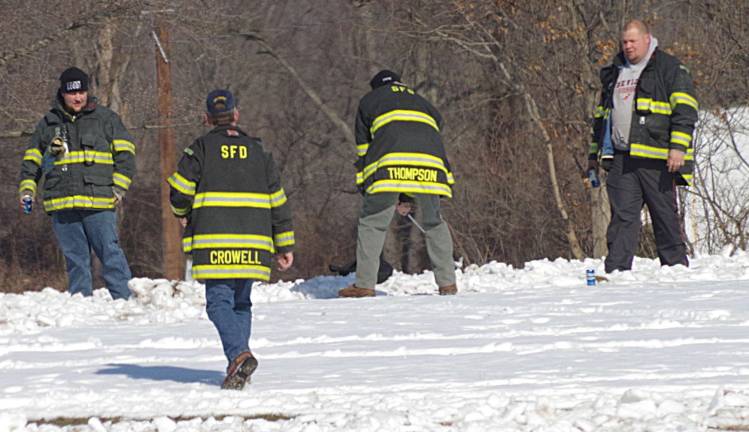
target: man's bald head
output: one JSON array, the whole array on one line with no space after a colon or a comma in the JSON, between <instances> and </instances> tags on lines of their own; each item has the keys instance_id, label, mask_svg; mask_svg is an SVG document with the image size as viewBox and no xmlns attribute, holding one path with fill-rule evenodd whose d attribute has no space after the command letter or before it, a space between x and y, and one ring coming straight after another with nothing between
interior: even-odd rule
<instances>
[{"instance_id":1,"label":"man's bald head","mask_svg":"<svg viewBox=\"0 0 749 432\"><path fill-rule=\"evenodd\" d=\"M645 34L649 35L650 33L649 27L643 21L634 19L630 21L625 24L623 28L623 32L632 29L637 29L641 34Z\"/></svg>"},{"instance_id":2,"label":"man's bald head","mask_svg":"<svg viewBox=\"0 0 749 432\"><path fill-rule=\"evenodd\" d=\"M632 64L636 64L643 60L646 56L650 47L651 39L649 28L645 23L639 20L630 20L624 27L622 32L621 41L622 49L627 60Z\"/></svg>"}]
</instances>

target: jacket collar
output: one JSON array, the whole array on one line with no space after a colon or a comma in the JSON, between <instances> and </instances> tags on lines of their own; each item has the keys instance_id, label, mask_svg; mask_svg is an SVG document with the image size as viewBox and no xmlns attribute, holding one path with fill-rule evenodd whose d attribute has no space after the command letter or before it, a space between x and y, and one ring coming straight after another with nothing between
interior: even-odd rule
<instances>
[{"instance_id":1,"label":"jacket collar","mask_svg":"<svg viewBox=\"0 0 749 432\"><path fill-rule=\"evenodd\" d=\"M72 114L66 109L65 110L64 102L61 95L58 90L58 92L52 103L51 112L61 119L66 119L70 121L74 121L84 115L89 114L95 111L98 104L98 99L94 96L88 96L87 106L86 104L80 113Z\"/></svg>"},{"instance_id":2,"label":"jacket collar","mask_svg":"<svg viewBox=\"0 0 749 432\"><path fill-rule=\"evenodd\" d=\"M243 136L247 136L247 133L245 132L237 126L229 125L220 125L215 127L209 132L210 134L219 133L217 134L227 135L226 131L232 129L230 130L234 130Z\"/></svg>"}]
</instances>

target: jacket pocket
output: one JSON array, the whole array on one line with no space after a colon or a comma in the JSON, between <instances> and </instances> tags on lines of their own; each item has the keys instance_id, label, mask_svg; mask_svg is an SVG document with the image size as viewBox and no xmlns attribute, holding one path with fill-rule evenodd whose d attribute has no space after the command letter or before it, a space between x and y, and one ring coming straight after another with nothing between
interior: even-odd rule
<instances>
[{"instance_id":1,"label":"jacket pocket","mask_svg":"<svg viewBox=\"0 0 749 432\"><path fill-rule=\"evenodd\" d=\"M63 179L59 176L57 176L51 177L47 176L44 180L44 190L47 191L54 189L60 182Z\"/></svg>"},{"instance_id":2,"label":"jacket pocket","mask_svg":"<svg viewBox=\"0 0 749 432\"><path fill-rule=\"evenodd\" d=\"M85 184L89 185L100 186L113 186L113 181L112 177L103 176L99 175L84 175L83 178Z\"/></svg>"},{"instance_id":3,"label":"jacket pocket","mask_svg":"<svg viewBox=\"0 0 749 432\"><path fill-rule=\"evenodd\" d=\"M96 153L111 153L111 149L110 146L104 138L93 134L86 134L81 137L81 148L84 153L84 164L89 165L96 163Z\"/></svg>"},{"instance_id":4,"label":"jacket pocket","mask_svg":"<svg viewBox=\"0 0 749 432\"><path fill-rule=\"evenodd\" d=\"M84 164L89 166L95 163L96 138L92 136L83 136L81 139L81 147L84 153Z\"/></svg>"},{"instance_id":5,"label":"jacket pocket","mask_svg":"<svg viewBox=\"0 0 749 432\"><path fill-rule=\"evenodd\" d=\"M646 127L649 135L653 142L662 146L668 146L670 135L670 121L669 117L657 115L653 116L649 116L646 120Z\"/></svg>"},{"instance_id":6,"label":"jacket pocket","mask_svg":"<svg viewBox=\"0 0 749 432\"><path fill-rule=\"evenodd\" d=\"M112 189L113 183L113 179L110 177L98 175L84 175L83 178L86 190L87 188L93 196L102 197L112 197L113 193Z\"/></svg>"}]
</instances>

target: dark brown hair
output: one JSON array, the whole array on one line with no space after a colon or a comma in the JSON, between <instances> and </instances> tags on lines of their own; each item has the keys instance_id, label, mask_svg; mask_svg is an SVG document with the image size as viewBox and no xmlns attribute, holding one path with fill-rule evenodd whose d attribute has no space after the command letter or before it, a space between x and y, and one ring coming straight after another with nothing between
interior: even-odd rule
<instances>
[{"instance_id":1,"label":"dark brown hair","mask_svg":"<svg viewBox=\"0 0 749 432\"><path fill-rule=\"evenodd\" d=\"M234 110L214 115L207 114L208 120L209 123L216 126L228 125L233 122L234 114Z\"/></svg>"}]
</instances>

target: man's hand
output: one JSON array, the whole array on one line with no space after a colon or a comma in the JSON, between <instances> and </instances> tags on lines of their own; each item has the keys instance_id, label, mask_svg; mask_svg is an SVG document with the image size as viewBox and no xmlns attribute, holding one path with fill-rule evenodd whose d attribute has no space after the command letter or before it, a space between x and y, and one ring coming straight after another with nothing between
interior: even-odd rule
<instances>
[{"instance_id":1,"label":"man's hand","mask_svg":"<svg viewBox=\"0 0 749 432\"><path fill-rule=\"evenodd\" d=\"M25 191L20 195L19 200L20 206L22 210L25 210L25 204L24 200L28 198L32 198L33 200L32 194L27 191Z\"/></svg>"},{"instance_id":2,"label":"man's hand","mask_svg":"<svg viewBox=\"0 0 749 432\"><path fill-rule=\"evenodd\" d=\"M285 271L290 268L293 263L293 252L287 252L285 253L277 254L275 258L277 262L277 268L281 271Z\"/></svg>"},{"instance_id":3,"label":"man's hand","mask_svg":"<svg viewBox=\"0 0 749 432\"><path fill-rule=\"evenodd\" d=\"M406 216L411 212L412 208L412 204L409 202L399 202L396 206L396 212L400 215L405 217Z\"/></svg>"},{"instance_id":4,"label":"man's hand","mask_svg":"<svg viewBox=\"0 0 749 432\"><path fill-rule=\"evenodd\" d=\"M112 187L113 194L114 200L115 205L119 205L124 199L126 192L123 190L115 186L116 187Z\"/></svg>"},{"instance_id":5,"label":"man's hand","mask_svg":"<svg viewBox=\"0 0 749 432\"><path fill-rule=\"evenodd\" d=\"M668 154L667 165L668 172L674 173L679 171L684 165L684 160L685 154L683 151L675 149L670 149Z\"/></svg>"}]
</instances>

